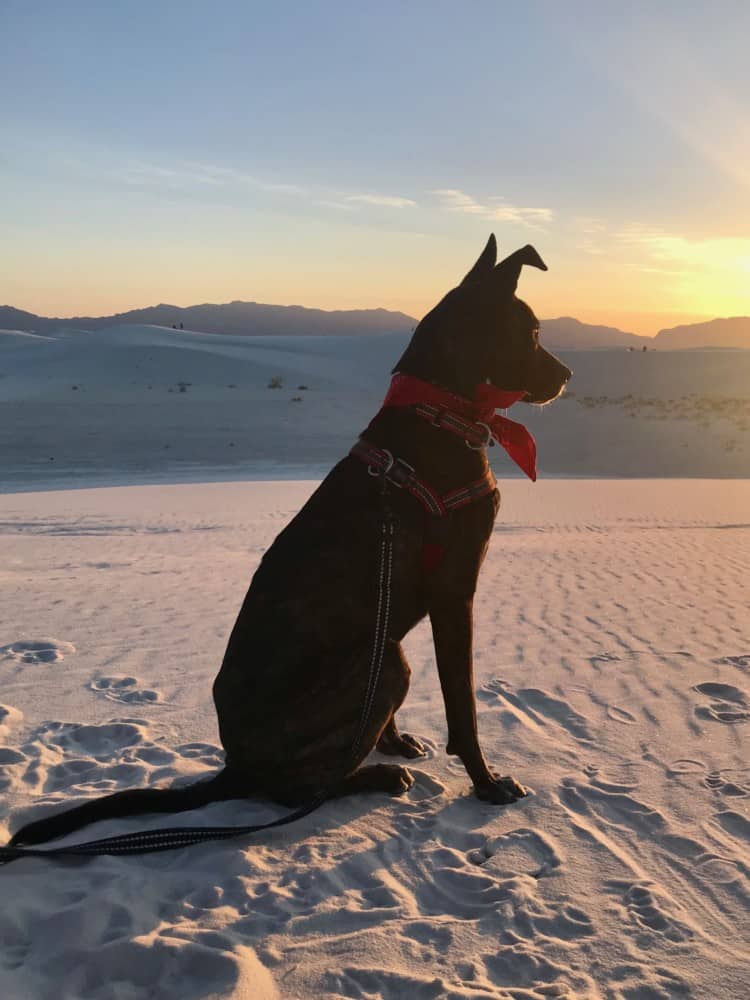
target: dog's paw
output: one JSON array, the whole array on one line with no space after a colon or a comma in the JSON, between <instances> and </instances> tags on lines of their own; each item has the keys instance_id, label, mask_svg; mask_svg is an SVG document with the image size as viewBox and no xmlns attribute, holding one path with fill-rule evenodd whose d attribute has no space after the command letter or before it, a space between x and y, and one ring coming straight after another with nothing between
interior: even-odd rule
<instances>
[{"instance_id":1,"label":"dog's paw","mask_svg":"<svg viewBox=\"0 0 750 1000\"><path fill-rule=\"evenodd\" d=\"M411 772L405 766L385 765L374 765L376 772L372 776L378 790L394 795L403 795L413 784L415 779Z\"/></svg>"},{"instance_id":2,"label":"dog's paw","mask_svg":"<svg viewBox=\"0 0 750 1000\"><path fill-rule=\"evenodd\" d=\"M494 804L510 804L527 795L529 791L510 775L502 777L495 777L493 781L479 785L474 785L475 794L480 800L490 802Z\"/></svg>"},{"instance_id":3,"label":"dog's paw","mask_svg":"<svg viewBox=\"0 0 750 1000\"><path fill-rule=\"evenodd\" d=\"M414 758L422 756L426 756L427 751L423 742L416 737L409 734L401 734L402 744L401 752L404 757L410 758Z\"/></svg>"},{"instance_id":4,"label":"dog's paw","mask_svg":"<svg viewBox=\"0 0 750 1000\"><path fill-rule=\"evenodd\" d=\"M400 733L396 739L382 737L378 742L376 749L383 754L400 756L411 759L426 755L426 749L424 744L417 738L409 734L404 733Z\"/></svg>"}]
</instances>

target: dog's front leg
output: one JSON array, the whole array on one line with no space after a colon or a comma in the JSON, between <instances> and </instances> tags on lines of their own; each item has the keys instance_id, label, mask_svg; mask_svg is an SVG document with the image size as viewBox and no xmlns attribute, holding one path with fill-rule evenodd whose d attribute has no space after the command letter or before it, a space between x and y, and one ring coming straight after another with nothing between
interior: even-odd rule
<instances>
[{"instance_id":1,"label":"dog's front leg","mask_svg":"<svg viewBox=\"0 0 750 1000\"><path fill-rule=\"evenodd\" d=\"M435 603L429 608L439 675L445 706L449 734L447 752L460 757L473 783L477 796L481 799L500 804L506 804L526 795L526 790L512 776L499 777L490 770L479 746L473 678L472 647L472 599L452 599Z\"/></svg>"}]
</instances>

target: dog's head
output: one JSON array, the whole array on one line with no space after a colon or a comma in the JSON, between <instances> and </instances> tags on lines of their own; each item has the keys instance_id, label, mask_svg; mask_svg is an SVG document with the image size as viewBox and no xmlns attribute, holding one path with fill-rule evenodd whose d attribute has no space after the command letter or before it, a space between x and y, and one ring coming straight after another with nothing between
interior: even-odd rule
<instances>
[{"instance_id":1,"label":"dog's head","mask_svg":"<svg viewBox=\"0 0 750 1000\"><path fill-rule=\"evenodd\" d=\"M498 264L495 236L491 235L483 252L462 282L422 319L394 372L411 375L432 382L471 399L477 385L488 381L501 389L526 391L525 402L541 404L552 401L560 394L572 373L559 359L540 346L539 323L530 307L514 295L523 265L548 270L535 249L528 244Z\"/></svg>"}]
</instances>

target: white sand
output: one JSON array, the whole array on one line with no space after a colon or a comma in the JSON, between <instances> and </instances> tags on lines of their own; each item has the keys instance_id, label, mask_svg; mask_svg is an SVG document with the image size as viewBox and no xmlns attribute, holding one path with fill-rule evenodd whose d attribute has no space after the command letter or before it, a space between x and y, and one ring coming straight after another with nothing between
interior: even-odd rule
<instances>
[{"instance_id":1,"label":"white sand","mask_svg":"<svg viewBox=\"0 0 750 1000\"><path fill-rule=\"evenodd\" d=\"M564 355L575 373L570 393L548 411L515 408L538 436L542 475L632 478L504 482L504 502L476 602L476 674L481 733L490 761L532 787L532 797L505 809L477 802L461 765L444 755L445 723L429 631L424 625L406 640L414 678L400 724L426 741L430 755L413 767L418 781L402 800L360 796L327 805L295 826L248 840L137 858L55 863L27 859L0 869L0 998L13 1000L116 1000L218 998L569 998L746 1000L750 973L750 618L747 607L750 525L750 352L581 352ZM267 546L377 409L404 337L231 339L149 326L39 338L7 331L0 336L0 837L55 808L118 789L194 779L222 762L209 691L249 578ZM248 824L280 815L277 808L253 802L219 804L190 814L100 824L75 839L171 824ZM90 489L92 485L223 480L234 482ZM512 470L495 448L493 461L504 480Z\"/></svg>"},{"instance_id":2,"label":"white sand","mask_svg":"<svg viewBox=\"0 0 750 1000\"><path fill-rule=\"evenodd\" d=\"M138 482L305 478L324 475L369 421L385 394L389 373L407 342L403 334L350 337L229 337L137 325L89 333L65 330L53 340L9 333L0 336L0 491L128 484ZM627 352L623 351L560 352L574 373L569 393L548 410L516 406L512 416L526 421L537 437L542 475L614 477L750 477L750 351ZM490 454L499 475L515 475L514 468L495 447ZM275 375L282 379L282 389L266 388Z\"/></svg>"},{"instance_id":3,"label":"white sand","mask_svg":"<svg viewBox=\"0 0 750 1000\"><path fill-rule=\"evenodd\" d=\"M428 628L419 627L405 643L414 675L400 724L426 741L430 755L413 766L417 781L404 799L361 795L327 805L295 826L242 842L204 845L161 855L61 863L27 859L0 869L0 996L9 1000L191 998L597 998L637 1000L678 997L745 1000L750 972L750 643L747 596L750 537L750 484L746 481L542 481L534 486L519 480L503 485L504 502L476 601L476 675L481 736L490 761L532 787L532 797L502 809L475 800L462 767L443 753L446 729ZM221 760L209 689L243 593L262 552L314 487L314 482L261 482L10 494L0 497L0 837L57 806L113 790L192 778L216 768ZM169 818L171 824L253 823L280 813L268 805L227 803ZM165 817L92 826L86 837L164 825Z\"/></svg>"}]
</instances>

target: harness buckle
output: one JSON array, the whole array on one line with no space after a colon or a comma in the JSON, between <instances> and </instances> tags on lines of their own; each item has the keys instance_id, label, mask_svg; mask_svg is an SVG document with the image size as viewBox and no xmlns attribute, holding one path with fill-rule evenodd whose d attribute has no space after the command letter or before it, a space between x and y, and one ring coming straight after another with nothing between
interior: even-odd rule
<instances>
[{"instance_id":1,"label":"harness buckle","mask_svg":"<svg viewBox=\"0 0 750 1000\"><path fill-rule=\"evenodd\" d=\"M391 452L386 449L381 449L387 458L388 463L386 467L382 469L375 469L369 464L367 468L368 475L373 477L388 476L394 465L395 460Z\"/></svg>"},{"instance_id":2,"label":"harness buckle","mask_svg":"<svg viewBox=\"0 0 750 1000\"><path fill-rule=\"evenodd\" d=\"M490 446L493 442L493 437L492 430L489 425L481 421L476 421L474 426L484 428L485 432L486 432L484 440L476 444L472 444L467 438L463 439L466 446L472 450L481 450Z\"/></svg>"},{"instance_id":3,"label":"harness buckle","mask_svg":"<svg viewBox=\"0 0 750 1000\"><path fill-rule=\"evenodd\" d=\"M399 458L395 460L385 473L390 482L399 489L404 487L416 474L414 468L403 460Z\"/></svg>"}]
</instances>

